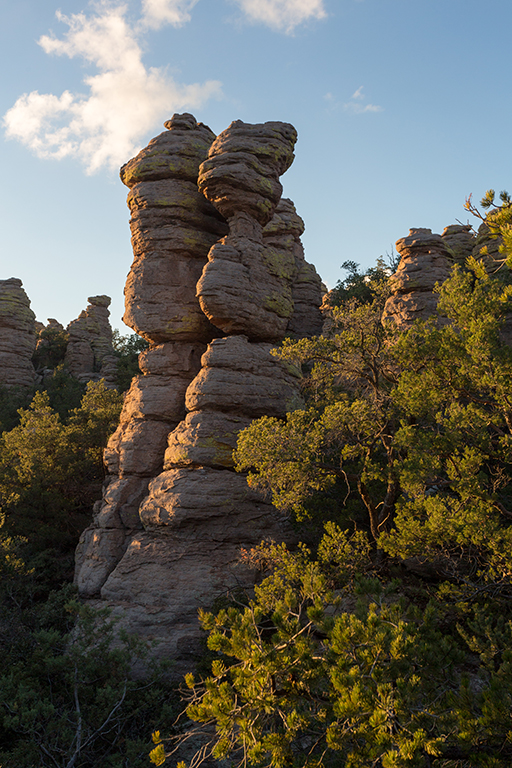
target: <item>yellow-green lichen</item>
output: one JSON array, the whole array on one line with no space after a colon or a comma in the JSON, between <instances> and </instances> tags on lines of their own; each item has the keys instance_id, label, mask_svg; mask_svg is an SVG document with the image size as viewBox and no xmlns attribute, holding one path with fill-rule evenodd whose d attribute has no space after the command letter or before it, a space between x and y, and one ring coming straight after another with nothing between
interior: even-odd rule
<instances>
[{"instance_id":1,"label":"yellow-green lichen","mask_svg":"<svg viewBox=\"0 0 512 768\"><path fill-rule=\"evenodd\" d=\"M287 318L293 314L294 305L291 299L275 291L274 291L264 299L263 304L264 308L272 311L280 317Z\"/></svg>"},{"instance_id":2,"label":"yellow-green lichen","mask_svg":"<svg viewBox=\"0 0 512 768\"><path fill-rule=\"evenodd\" d=\"M263 252L263 258L266 266L270 273L276 276L290 281L294 276L296 270L295 261L292 255L285 251L279 251L272 247L266 246Z\"/></svg>"}]
</instances>

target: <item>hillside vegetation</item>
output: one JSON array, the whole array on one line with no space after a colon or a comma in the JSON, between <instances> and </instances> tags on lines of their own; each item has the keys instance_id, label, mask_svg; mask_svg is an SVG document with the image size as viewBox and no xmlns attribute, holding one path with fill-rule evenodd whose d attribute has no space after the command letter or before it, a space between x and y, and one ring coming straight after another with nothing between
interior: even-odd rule
<instances>
[{"instance_id":1,"label":"hillside vegetation","mask_svg":"<svg viewBox=\"0 0 512 768\"><path fill-rule=\"evenodd\" d=\"M200 616L214 657L209 676L188 676L188 716L199 725L209 724L211 755L232 765L367 768L507 768L512 762L512 352L508 325L512 312L511 247L512 208L506 193L495 207L492 192L482 202L493 211L487 223L504 241L495 273L489 275L481 262L471 259L438 288L442 325L433 318L402 333L381 322L387 280L361 281L352 269L358 299L346 295L333 307L331 333L318 339L285 342L276 355L305 368L306 408L290 413L285 421L262 417L241 434L236 455L239 470L249 471L249 482L269 492L276 506L294 517L306 543L293 552L267 543L244 555L263 574L252 601ZM152 760L159 766L172 753L173 744L156 734Z\"/></svg>"}]
</instances>

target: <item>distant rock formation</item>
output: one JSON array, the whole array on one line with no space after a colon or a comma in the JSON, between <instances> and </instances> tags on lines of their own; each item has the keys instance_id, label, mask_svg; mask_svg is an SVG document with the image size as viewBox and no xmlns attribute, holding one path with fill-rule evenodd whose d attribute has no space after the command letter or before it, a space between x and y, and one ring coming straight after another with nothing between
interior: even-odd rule
<instances>
[{"instance_id":1,"label":"distant rock formation","mask_svg":"<svg viewBox=\"0 0 512 768\"><path fill-rule=\"evenodd\" d=\"M68 325L66 330L69 336L64 362L65 367L69 373L83 383L104 379L106 387L116 387L117 360L112 345L112 330L109 320L109 312L108 307L111 301L110 297L104 295L88 297L89 306L80 313L79 317Z\"/></svg>"},{"instance_id":2,"label":"distant rock formation","mask_svg":"<svg viewBox=\"0 0 512 768\"><path fill-rule=\"evenodd\" d=\"M197 609L230 588L252 588L255 574L239 562L240 548L253 546L265 537L281 540L291 536L285 520L233 470L232 452L239 432L254 418L265 414L281 416L299 403L299 373L270 355L271 344L289 335L301 336L321 331L321 282L313 267L305 262L300 237L304 226L291 201L281 200L279 176L291 165L296 134L291 125L280 123L249 125L236 121L217 138L190 115L176 115L165 124L167 129L121 169L121 178L131 189L129 195L134 261L127 280L125 321L151 343L140 359L142 375L134 379L124 405L119 427L104 453L110 477L101 502L96 505L94 523L83 535L77 552L76 579L82 596L104 600L120 618L123 626L159 640L161 650L178 663L195 649L198 635Z\"/></svg>"},{"instance_id":3,"label":"distant rock formation","mask_svg":"<svg viewBox=\"0 0 512 768\"><path fill-rule=\"evenodd\" d=\"M466 261L471 255L475 255L476 239L471 225L457 225L448 225L443 231L442 236L445 245L453 262L464 265Z\"/></svg>"},{"instance_id":4,"label":"distant rock formation","mask_svg":"<svg viewBox=\"0 0 512 768\"><path fill-rule=\"evenodd\" d=\"M22 280L15 278L0 280L0 384L9 387L33 388L35 381L35 370L31 360L36 344L35 315L30 307L30 302L22 286Z\"/></svg>"},{"instance_id":5,"label":"distant rock formation","mask_svg":"<svg viewBox=\"0 0 512 768\"><path fill-rule=\"evenodd\" d=\"M408 329L416 319L425 320L437 314L438 295L433 291L436 283L440 284L449 277L454 264L464 265L469 257L473 257L484 262L486 268L491 274L495 271L502 258L499 252L500 239L491 236L487 225L484 221L480 226L476 236L471 225L449 225L443 231L442 235L433 234L431 230L417 228L411 229L408 236L397 241L396 248L401 258L396 273L390 277L392 294L384 306L383 321L393 320L399 329ZM441 325L446 321L438 315L438 321Z\"/></svg>"},{"instance_id":6,"label":"distant rock formation","mask_svg":"<svg viewBox=\"0 0 512 768\"><path fill-rule=\"evenodd\" d=\"M391 320L401 329L406 329L417 319L426 320L437 312L437 295L432 292L437 282L441 283L448 278L453 262L442 236L437 234L426 228L412 228L407 237L399 239L396 243L396 248L401 258L395 274L390 278L392 294L384 306L383 321Z\"/></svg>"}]
</instances>

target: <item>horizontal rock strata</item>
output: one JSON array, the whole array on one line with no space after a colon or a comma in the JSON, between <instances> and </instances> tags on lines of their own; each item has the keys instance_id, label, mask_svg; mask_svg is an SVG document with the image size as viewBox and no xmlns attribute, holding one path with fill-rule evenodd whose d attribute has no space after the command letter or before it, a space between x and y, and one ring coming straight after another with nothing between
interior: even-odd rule
<instances>
[{"instance_id":1,"label":"horizontal rock strata","mask_svg":"<svg viewBox=\"0 0 512 768\"><path fill-rule=\"evenodd\" d=\"M262 414L281 417L300 404L299 372L271 355L272 343L290 335L311 335L321 330L321 282L313 267L306 262L300 239L304 226L291 201L281 199L280 176L292 162L296 131L286 123L245 124L238 121L217 137L187 114L165 123L168 129L120 171L129 188L134 262L127 280L125 321L151 343L140 357L141 376L135 378L127 395L118 428L106 447L105 458L110 480L95 511L95 524L85 532L77 554L77 583L83 596L98 597L120 617L122 627L159 641L159 652L174 657L176 674L198 644L197 608L210 606L215 597L234 589L252 589L255 573L240 560L241 548L251 548L265 538L281 541L294 539L285 519L233 469L233 452L239 432Z\"/></svg>"},{"instance_id":2,"label":"horizontal rock strata","mask_svg":"<svg viewBox=\"0 0 512 768\"><path fill-rule=\"evenodd\" d=\"M69 373L83 383L103 379L107 387L116 387L117 360L112 343L112 330L109 320L110 313L108 309L111 301L110 297L104 295L88 297L89 306L80 314L78 318L70 323L66 329L69 337L64 360L65 366Z\"/></svg>"},{"instance_id":3,"label":"horizontal rock strata","mask_svg":"<svg viewBox=\"0 0 512 768\"><path fill-rule=\"evenodd\" d=\"M292 286L297 270L293 253L287 250L278 250L264 243L263 228L272 219L282 192L279 176L292 164L296 133L292 126L284 123L268 123L252 126L236 120L212 143L207 160L200 166L198 187L227 220L229 225L229 234L213 247L208 254L208 262L197 285L197 292L202 310L214 325L229 334L243 334L252 340L278 340L283 338L290 318L293 313Z\"/></svg>"},{"instance_id":4,"label":"horizontal rock strata","mask_svg":"<svg viewBox=\"0 0 512 768\"><path fill-rule=\"evenodd\" d=\"M32 388L35 383L35 372L32 359L36 344L35 316L30 307L30 302L22 286L22 281L16 278L0 280L0 384L9 387Z\"/></svg>"},{"instance_id":5,"label":"horizontal rock strata","mask_svg":"<svg viewBox=\"0 0 512 768\"><path fill-rule=\"evenodd\" d=\"M128 200L134 259L125 287L125 307L124 322L149 341L157 343L172 341L208 341L219 333L210 324L201 310L195 295L195 287L207 258L209 248L228 230L224 219L197 189L198 169L215 137L209 128L198 122L190 115L176 115L166 123L167 130L151 141L147 147L121 169L121 179L130 189Z\"/></svg>"},{"instance_id":6,"label":"horizontal rock strata","mask_svg":"<svg viewBox=\"0 0 512 768\"><path fill-rule=\"evenodd\" d=\"M397 241L396 247L401 259L395 274L390 278L393 293L386 302L383 314L383 321L392 320L399 329L407 329L416 319L425 320L437 313L437 295L433 293L435 284L444 282L449 276L453 263L453 259L442 237L425 228L411 229L408 236Z\"/></svg>"}]
</instances>

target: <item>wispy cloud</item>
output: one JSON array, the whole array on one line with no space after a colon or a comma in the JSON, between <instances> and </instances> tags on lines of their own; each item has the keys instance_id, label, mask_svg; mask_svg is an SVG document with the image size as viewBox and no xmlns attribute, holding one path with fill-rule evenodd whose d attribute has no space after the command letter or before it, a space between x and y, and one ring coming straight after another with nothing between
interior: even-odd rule
<instances>
[{"instance_id":1,"label":"wispy cloud","mask_svg":"<svg viewBox=\"0 0 512 768\"><path fill-rule=\"evenodd\" d=\"M220 94L221 84L217 81L183 85L178 83L161 68L146 68L142 61L142 52L136 32L126 19L127 9L124 4L96 3L90 16L83 13L66 16L58 12L56 17L69 28L61 39L45 35L38 42L46 53L81 59L95 66L99 73L83 79L88 93L41 94L37 91L22 95L4 117L5 135L20 141L41 158L75 157L83 161L89 174L105 165L114 168L128 159L140 146L141 138L162 119L183 108L199 108L207 99ZM143 22L156 26L158 21L178 25L184 22L195 0L145 0Z\"/></svg>"},{"instance_id":2,"label":"wispy cloud","mask_svg":"<svg viewBox=\"0 0 512 768\"><path fill-rule=\"evenodd\" d=\"M234 0L248 18L254 22L262 23L277 31L283 31L287 33L292 33L296 27L305 22L314 19L322 19L327 16L324 6L323 0Z\"/></svg>"},{"instance_id":3,"label":"wispy cloud","mask_svg":"<svg viewBox=\"0 0 512 768\"><path fill-rule=\"evenodd\" d=\"M354 114L359 114L371 112L379 112L383 111L383 107L369 103L365 103L365 97L363 93L363 86L360 86L352 95L349 101L343 104L344 111Z\"/></svg>"},{"instance_id":4,"label":"wispy cloud","mask_svg":"<svg viewBox=\"0 0 512 768\"><path fill-rule=\"evenodd\" d=\"M147 133L175 111L198 108L210 98L221 95L221 83L213 80L192 84L180 84L163 68L146 67L143 62L141 44L149 31L166 25L181 26L191 20L191 11L199 0L140 0L140 17L137 21L129 22L127 4L116 0L93 0L90 11L67 16L57 11L57 20L68 27L61 37L44 35L37 41L47 54L80 59L96 69L97 73L84 77L84 93L65 91L60 95L35 91L21 95L3 117L6 136L18 140L41 158L75 157L83 162L89 174L104 166L116 168L138 150ZM309 20L326 18L323 0L233 0L250 21L262 23L275 30L290 34L299 25Z\"/></svg>"}]
</instances>

